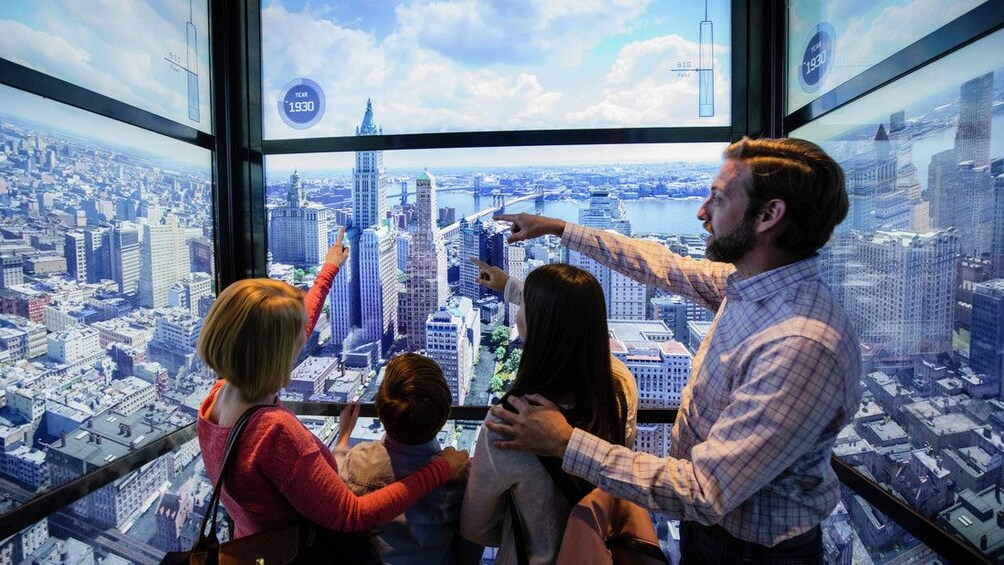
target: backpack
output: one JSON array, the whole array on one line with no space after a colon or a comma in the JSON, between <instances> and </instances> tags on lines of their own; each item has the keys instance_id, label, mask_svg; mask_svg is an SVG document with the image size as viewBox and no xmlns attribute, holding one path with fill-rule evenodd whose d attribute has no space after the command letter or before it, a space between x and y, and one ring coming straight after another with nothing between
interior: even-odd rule
<instances>
[{"instance_id":1,"label":"backpack","mask_svg":"<svg viewBox=\"0 0 1004 565\"><path fill-rule=\"evenodd\" d=\"M562 541L556 559L557 565L577 565L582 563L618 565L670 565L661 548L651 517L645 509L629 501L620 499L598 488L594 488L584 496L580 496L571 511L562 536ZM560 462L554 458L540 457L541 462L564 495L574 492L575 478L560 469ZM518 565L528 565L527 549L523 533L524 525L515 506L515 501L510 498L509 505L513 527Z\"/></svg>"},{"instance_id":2,"label":"backpack","mask_svg":"<svg viewBox=\"0 0 1004 565\"><path fill-rule=\"evenodd\" d=\"M556 563L562 565L586 563L628 565L665 565L669 564L659 544L655 529L650 516L646 510L631 502L617 498L596 487L573 507L564 531Z\"/></svg>"}]
</instances>

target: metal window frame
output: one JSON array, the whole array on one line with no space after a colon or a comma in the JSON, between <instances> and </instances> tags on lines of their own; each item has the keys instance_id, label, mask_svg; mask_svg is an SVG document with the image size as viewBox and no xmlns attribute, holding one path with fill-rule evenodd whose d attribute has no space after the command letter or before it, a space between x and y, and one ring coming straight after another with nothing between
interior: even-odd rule
<instances>
[{"instance_id":1,"label":"metal window frame","mask_svg":"<svg viewBox=\"0 0 1004 565\"><path fill-rule=\"evenodd\" d=\"M95 114L144 129L144 130L209 150L214 150L214 139L213 135L128 104L6 59L0 58L0 83L7 86Z\"/></svg>"}]
</instances>

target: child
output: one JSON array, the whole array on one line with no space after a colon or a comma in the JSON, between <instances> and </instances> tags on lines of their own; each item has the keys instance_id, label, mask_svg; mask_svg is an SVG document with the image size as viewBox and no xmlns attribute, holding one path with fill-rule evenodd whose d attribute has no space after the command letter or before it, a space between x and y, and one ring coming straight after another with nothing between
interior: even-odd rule
<instances>
[{"instance_id":1,"label":"child","mask_svg":"<svg viewBox=\"0 0 1004 565\"><path fill-rule=\"evenodd\" d=\"M353 492L362 495L379 489L413 473L439 454L442 449L436 437L445 424L449 415L452 397L439 365L430 359L411 352L393 358L388 364L375 402L378 416L386 432L382 441L362 443L349 450L340 468L342 477ZM462 539L459 532L459 520L466 481L456 481L444 485L416 504L381 529L377 538L378 552L383 562L396 565L437 563L450 564L478 563L484 549ZM344 438L349 437L350 429L343 433Z\"/></svg>"}]
</instances>

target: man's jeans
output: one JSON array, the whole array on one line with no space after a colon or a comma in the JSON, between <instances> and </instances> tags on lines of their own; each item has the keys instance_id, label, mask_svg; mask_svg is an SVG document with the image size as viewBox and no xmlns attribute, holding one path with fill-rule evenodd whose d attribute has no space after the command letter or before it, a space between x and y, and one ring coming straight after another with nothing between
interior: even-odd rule
<instances>
[{"instance_id":1,"label":"man's jeans","mask_svg":"<svg viewBox=\"0 0 1004 565\"><path fill-rule=\"evenodd\" d=\"M823 561L823 553L821 529L818 525L814 528L798 536L784 541L773 547L769 547L735 538L720 526L706 526L686 521L681 523L681 565L717 564L782 565L821 565Z\"/></svg>"}]
</instances>

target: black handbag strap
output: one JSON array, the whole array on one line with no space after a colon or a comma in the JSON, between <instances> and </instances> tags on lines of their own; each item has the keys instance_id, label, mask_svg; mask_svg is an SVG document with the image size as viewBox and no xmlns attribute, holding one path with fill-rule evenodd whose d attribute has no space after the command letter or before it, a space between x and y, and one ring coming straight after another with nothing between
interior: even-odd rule
<instances>
[{"instance_id":1,"label":"black handbag strap","mask_svg":"<svg viewBox=\"0 0 1004 565\"><path fill-rule=\"evenodd\" d=\"M596 486L583 479L572 475L564 471L561 467L562 463L562 459L555 457L547 457L538 455L537 457L540 463L555 484L558 489L572 506L576 505L583 498L596 487Z\"/></svg>"},{"instance_id":2,"label":"black handbag strap","mask_svg":"<svg viewBox=\"0 0 1004 565\"><path fill-rule=\"evenodd\" d=\"M216 533L218 511L224 478L234 465L236 458L237 444L250 418L260 409L270 407L270 405L254 405L245 410L232 427L229 433L225 447L223 461L221 465L220 473L215 485L200 526L199 537L193 549L203 547L212 547L220 544ZM206 532L206 526L210 519L211 512L211 526L208 536Z\"/></svg>"},{"instance_id":3,"label":"black handbag strap","mask_svg":"<svg viewBox=\"0 0 1004 565\"><path fill-rule=\"evenodd\" d=\"M517 507L516 509L515 499L511 488L508 492L510 513L515 542L516 557L517 565L529 565L528 552L526 541L523 535L523 525Z\"/></svg>"}]
</instances>

